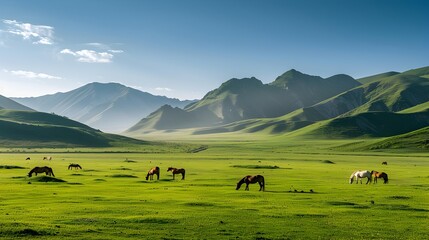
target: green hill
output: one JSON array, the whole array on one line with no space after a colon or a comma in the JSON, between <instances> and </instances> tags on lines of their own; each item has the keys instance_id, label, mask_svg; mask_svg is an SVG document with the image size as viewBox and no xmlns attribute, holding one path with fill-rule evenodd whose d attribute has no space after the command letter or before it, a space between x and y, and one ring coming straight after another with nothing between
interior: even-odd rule
<instances>
[{"instance_id":1,"label":"green hill","mask_svg":"<svg viewBox=\"0 0 429 240\"><path fill-rule=\"evenodd\" d=\"M356 80L359 82L363 84L372 83L370 82L378 81L384 78L392 76L399 74L399 72L390 71L390 72L383 73L358 79Z\"/></svg>"},{"instance_id":2,"label":"green hill","mask_svg":"<svg viewBox=\"0 0 429 240\"><path fill-rule=\"evenodd\" d=\"M367 150L390 149L412 149L429 150L429 126L421 129L400 135L389 138L369 145L360 150Z\"/></svg>"},{"instance_id":3,"label":"green hill","mask_svg":"<svg viewBox=\"0 0 429 240\"><path fill-rule=\"evenodd\" d=\"M388 137L406 133L429 126L429 112L421 112L404 114L389 112L367 112L352 116L337 118L332 120L328 120L311 126L307 129L300 129L295 134L300 135L300 130L303 135L309 137L332 138L346 138L369 137Z\"/></svg>"},{"instance_id":4,"label":"green hill","mask_svg":"<svg viewBox=\"0 0 429 240\"><path fill-rule=\"evenodd\" d=\"M116 135L106 134L100 131L91 128L85 125L63 117L51 114L45 113L25 111L5 110L0 110L0 142L2 147L107 147L127 141L131 143L138 143L143 144L144 142Z\"/></svg>"}]
</instances>

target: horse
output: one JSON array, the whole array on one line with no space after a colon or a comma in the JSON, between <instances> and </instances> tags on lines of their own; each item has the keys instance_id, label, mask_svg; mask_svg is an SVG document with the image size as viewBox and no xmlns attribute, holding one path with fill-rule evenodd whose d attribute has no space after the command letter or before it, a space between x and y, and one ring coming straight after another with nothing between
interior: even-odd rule
<instances>
[{"instance_id":1,"label":"horse","mask_svg":"<svg viewBox=\"0 0 429 240\"><path fill-rule=\"evenodd\" d=\"M150 176L150 180L153 180L153 175L156 174L157 176L157 180L159 180L160 170L160 168L159 167L155 167L151 169L150 169L147 174L146 179L147 180L148 180Z\"/></svg>"},{"instance_id":2,"label":"horse","mask_svg":"<svg viewBox=\"0 0 429 240\"><path fill-rule=\"evenodd\" d=\"M78 164L71 163L68 167L68 170L75 168L77 170L78 169L82 169L82 167Z\"/></svg>"},{"instance_id":3,"label":"horse","mask_svg":"<svg viewBox=\"0 0 429 240\"><path fill-rule=\"evenodd\" d=\"M379 178L383 178L384 182L384 184L388 183L388 175L386 173L382 172L372 171L371 174L374 180L374 184L377 183L377 179Z\"/></svg>"},{"instance_id":4,"label":"horse","mask_svg":"<svg viewBox=\"0 0 429 240\"><path fill-rule=\"evenodd\" d=\"M181 168L182 169L172 168L174 167L169 167L167 171L167 172L170 171L172 172L173 176L173 180L175 179L175 175L178 174L182 174L182 179L180 180L184 180L185 178L185 169Z\"/></svg>"},{"instance_id":5,"label":"horse","mask_svg":"<svg viewBox=\"0 0 429 240\"><path fill-rule=\"evenodd\" d=\"M367 184L372 181L371 174L372 173L367 170L361 170L363 171L358 170L358 171L353 172L350 177L350 183L351 185L356 177L356 182L357 184L360 178L361 181L361 185L362 183L362 178L366 178L368 179L366 183Z\"/></svg>"},{"instance_id":6,"label":"horse","mask_svg":"<svg viewBox=\"0 0 429 240\"><path fill-rule=\"evenodd\" d=\"M26 160L30 160L30 157L27 157Z\"/></svg>"},{"instance_id":7,"label":"horse","mask_svg":"<svg viewBox=\"0 0 429 240\"><path fill-rule=\"evenodd\" d=\"M52 157L51 156L45 157L47 156L43 157L43 160L50 160L48 161L52 160Z\"/></svg>"},{"instance_id":8,"label":"horse","mask_svg":"<svg viewBox=\"0 0 429 240\"><path fill-rule=\"evenodd\" d=\"M383 161L385 162L382 162L382 165L387 165L387 161Z\"/></svg>"},{"instance_id":9,"label":"horse","mask_svg":"<svg viewBox=\"0 0 429 240\"><path fill-rule=\"evenodd\" d=\"M246 187L245 190L249 191L249 184L259 183L260 187L259 191L265 191L265 181L263 176L261 175L256 175L254 176L248 175L246 176L240 180L237 184L236 190L239 190L242 184L246 183Z\"/></svg>"},{"instance_id":10,"label":"horse","mask_svg":"<svg viewBox=\"0 0 429 240\"><path fill-rule=\"evenodd\" d=\"M43 167L34 167L28 174L29 177L32 177L32 174L35 173L36 177L38 173L42 173L45 172L47 176L51 176L55 177L54 173L53 172L52 168L45 166Z\"/></svg>"}]
</instances>

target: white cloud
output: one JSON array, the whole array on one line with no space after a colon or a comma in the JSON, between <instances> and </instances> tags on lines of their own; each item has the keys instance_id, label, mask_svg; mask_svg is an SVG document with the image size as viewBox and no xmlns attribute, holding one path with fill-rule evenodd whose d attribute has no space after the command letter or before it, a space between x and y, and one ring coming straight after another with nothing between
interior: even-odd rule
<instances>
[{"instance_id":1,"label":"white cloud","mask_svg":"<svg viewBox=\"0 0 429 240\"><path fill-rule=\"evenodd\" d=\"M165 91L169 92L173 90L172 89L164 87L158 87L154 89L157 91Z\"/></svg>"},{"instance_id":2,"label":"white cloud","mask_svg":"<svg viewBox=\"0 0 429 240\"><path fill-rule=\"evenodd\" d=\"M49 75L50 74L31 72L32 71L16 70L11 70L3 69L3 72L8 73L12 74L10 75L18 76L20 77L34 79L32 78L43 79L62 79L61 77Z\"/></svg>"},{"instance_id":3,"label":"white cloud","mask_svg":"<svg viewBox=\"0 0 429 240\"><path fill-rule=\"evenodd\" d=\"M122 53L125 51L121 50L108 50L109 52L114 53Z\"/></svg>"},{"instance_id":4,"label":"white cloud","mask_svg":"<svg viewBox=\"0 0 429 240\"><path fill-rule=\"evenodd\" d=\"M34 25L29 23L25 23L19 22L15 20L3 20L3 23L7 25L8 29L3 31L8 33L20 36L24 39L33 41L33 44L51 45L55 42L53 40L54 28L50 26L40 25Z\"/></svg>"},{"instance_id":5,"label":"white cloud","mask_svg":"<svg viewBox=\"0 0 429 240\"><path fill-rule=\"evenodd\" d=\"M97 52L93 50L86 50L86 49L78 51L75 52L69 49L64 49L59 53L64 54L68 54L77 57L77 61L81 62L92 63L110 63L112 60L114 56L113 54L106 52Z\"/></svg>"}]
</instances>

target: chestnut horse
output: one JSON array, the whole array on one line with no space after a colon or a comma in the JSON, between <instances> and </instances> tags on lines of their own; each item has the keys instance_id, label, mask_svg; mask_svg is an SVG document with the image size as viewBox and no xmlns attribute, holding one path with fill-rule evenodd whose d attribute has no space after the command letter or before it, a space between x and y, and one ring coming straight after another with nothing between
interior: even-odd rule
<instances>
[{"instance_id":1,"label":"chestnut horse","mask_svg":"<svg viewBox=\"0 0 429 240\"><path fill-rule=\"evenodd\" d=\"M150 176L150 180L153 180L153 176L154 174L157 175L157 180L159 180L160 170L160 168L159 167L155 167L151 169L150 169L147 174L146 179L147 180L148 180Z\"/></svg>"},{"instance_id":2,"label":"chestnut horse","mask_svg":"<svg viewBox=\"0 0 429 240\"><path fill-rule=\"evenodd\" d=\"M75 168L77 170L78 169L82 169L82 168L79 164L75 164L73 163L68 166L68 170Z\"/></svg>"},{"instance_id":3,"label":"chestnut horse","mask_svg":"<svg viewBox=\"0 0 429 240\"><path fill-rule=\"evenodd\" d=\"M32 177L32 174L35 173L36 177L38 173L42 173L45 172L46 174L46 175L55 177L54 173L53 172L52 168L45 166L43 167L34 167L28 174L29 177Z\"/></svg>"},{"instance_id":4,"label":"chestnut horse","mask_svg":"<svg viewBox=\"0 0 429 240\"><path fill-rule=\"evenodd\" d=\"M388 183L388 175L386 173L382 172L372 171L371 174L373 178L374 182L374 184L377 183L377 179L379 178L383 178L384 182L384 184Z\"/></svg>"},{"instance_id":5,"label":"chestnut horse","mask_svg":"<svg viewBox=\"0 0 429 240\"><path fill-rule=\"evenodd\" d=\"M172 172L173 176L173 180L175 179L175 175L178 174L182 174L182 179L180 180L184 180L185 178L185 169L181 168L182 169L172 168L174 167L169 167L167 171L167 172L170 171Z\"/></svg>"},{"instance_id":6,"label":"chestnut horse","mask_svg":"<svg viewBox=\"0 0 429 240\"><path fill-rule=\"evenodd\" d=\"M242 184L246 183L246 187L245 190L249 191L249 184L259 183L260 187L259 191L265 191L265 181L263 176L262 175L258 175L254 176L248 175L241 179L237 184L236 190L239 190Z\"/></svg>"}]
</instances>

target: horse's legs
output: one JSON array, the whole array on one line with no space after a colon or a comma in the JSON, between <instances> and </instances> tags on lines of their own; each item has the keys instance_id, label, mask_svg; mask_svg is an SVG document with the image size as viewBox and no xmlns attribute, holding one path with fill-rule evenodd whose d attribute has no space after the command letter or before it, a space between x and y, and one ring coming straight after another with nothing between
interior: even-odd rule
<instances>
[{"instance_id":1,"label":"horse's legs","mask_svg":"<svg viewBox=\"0 0 429 240\"><path fill-rule=\"evenodd\" d=\"M260 191L261 191L263 187L263 186L262 182L258 182L260 186L259 192Z\"/></svg>"},{"instance_id":2,"label":"horse's legs","mask_svg":"<svg viewBox=\"0 0 429 240\"><path fill-rule=\"evenodd\" d=\"M369 178L368 176L366 184L368 184L371 180L370 176Z\"/></svg>"},{"instance_id":3,"label":"horse's legs","mask_svg":"<svg viewBox=\"0 0 429 240\"><path fill-rule=\"evenodd\" d=\"M249 189L249 183L246 183L246 188L244 189L248 191Z\"/></svg>"},{"instance_id":4,"label":"horse's legs","mask_svg":"<svg viewBox=\"0 0 429 240\"><path fill-rule=\"evenodd\" d=\"M186 179L185 178L185 174L183 172L182 174L182 180Z\"/></svg>"},{"instance_id":5,"label":"horse's legs","mask_svg":"<svg viewBox=\"0 0 429 240\"><path fill-rule=\"evenodd\" d=\"M159 180L159 172L157 175L157 180Z\"/></svg>"}]
</instances>

